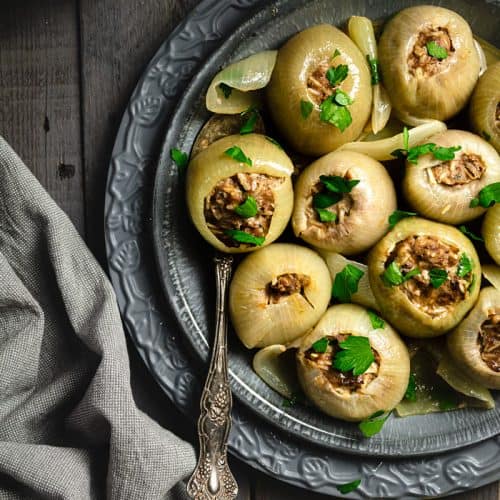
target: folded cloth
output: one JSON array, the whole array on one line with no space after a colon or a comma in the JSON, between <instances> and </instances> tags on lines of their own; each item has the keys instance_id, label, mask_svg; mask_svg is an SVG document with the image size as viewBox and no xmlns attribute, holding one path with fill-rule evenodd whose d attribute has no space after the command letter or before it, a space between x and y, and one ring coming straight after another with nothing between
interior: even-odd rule
<instances>
[{"instance_id":1,"label":"folded cloth","mask_svg":"<svg viewBox=\"0 0 500 500\"><path fill-rule=\"evenodd\" d=\"M71 223L1 136L0 139L0 499L136 499L145 500L186 497L177 483L188 475L195 465L195 455L191 446L160 426L137 408L132 396L125 336L111 285Z\"/></svg>"}]
</instances>

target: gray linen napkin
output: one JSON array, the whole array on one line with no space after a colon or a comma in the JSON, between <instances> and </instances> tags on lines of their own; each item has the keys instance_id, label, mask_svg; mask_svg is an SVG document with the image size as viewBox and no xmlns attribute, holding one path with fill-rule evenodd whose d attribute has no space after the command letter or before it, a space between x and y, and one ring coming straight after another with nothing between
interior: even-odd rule
<instances>
[{"instance_id":1,"label":"gray linen napkin","mask_svg":"<svg viewBox=\"0 0 500 500\"><path fill-rule=\"evenodd\" d=\"M0 499L137 499L182 498L186 495L176 483L187 476L196 462L192 447L161 427L136 407L131 393L129 365L124 334L112 287L67 217L57 206L0 135Z\"/></svg>"}]
</instances>

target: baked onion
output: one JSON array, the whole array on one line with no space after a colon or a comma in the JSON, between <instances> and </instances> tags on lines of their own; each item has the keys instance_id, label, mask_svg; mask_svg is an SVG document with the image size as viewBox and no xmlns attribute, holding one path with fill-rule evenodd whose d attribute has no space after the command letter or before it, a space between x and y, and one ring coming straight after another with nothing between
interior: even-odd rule
<instances>
[{"instance_id":1,"label":"baked onion","mask_svg":"<svg viewBox=\"0 0 500 500\"><path fill-rule=\"evenodd\" d=\"M386 323L383 328L373 329L367 310L360 306L352 304L341 304L329 308L310 334L305 336L297 353L297 372L303 391L316 406L329 415L348 421L358 421L368 418L380 410L391 410L403 397L408 384L410 365L409 355L406 347L394 329ZM363 373L355 375L353 371L342 371L333 366L343 342L351 337L363 337L373 356L373 361Z\"/></svg>"},{"instance_id":2,"label":"baked onion","mask_svg":"<svg viewBox=\"0 0 500 500\"><path fill-rule=\"evenodd\" d=\"M383 165L368 156L348 151L341 151L328 154L309 165L300 175L295 186L295 201L292 222L295 235L316 247L349 255L364 251L374 244L388 229L388 217L396 208L396 194L392 181Z\"/></svg>"},{"instance_id":3,"label":"baked onion","mask_svg":"<svg viewBox=\"0 0 500 500\"><path fill-rule=\"evenodd\" d=\"M399 332L412 337L434 337L445 333L455 327L473 306L478 296L481 277L481 267L475 248L467 237L454 227L429 221L418 217L410 217L400 221L371 251L368 258L368 267L370 284L383 316L389 320Z\"/></svg>"},{"instance_id":4,"label":"baked onion","mask_svg":"<svg viewBox=\"0 0 500 500\"><path fill-rule=\"evenodd\" d=\"M279 50L275 67L269 84L266 89L269 108L275 124L293 148L302 153L317 156L330 152L342 144L357 139L369 117L372 95L369 69L361 53L354 43L340 30L330 25L323 24L306 29L295 35Z\"/></svg>"},{"instance_id":5,"label":"baked onion","mask_svg":"<svg viewBox=\"0 0 500 500\"><path fill-rule=\"evenodd\" d=\"M448 337L448 347L451 354L459 364L465 368L469 376L490 389L500 389L500 291L492 287L488 287L481 290L478 302L470 313Z\"/></svg>"},{"instance_id":6,"label":"baked onion","mask_svg":"<svg viewBox=\"0 0 500 500\"><path fill-rule=\"evenodd\" d=\"M326 264L320 256L312 250L294 244L276 243L248 256L240 263L235 272L230 286L229 297L229 308L233 327L246 348L263 347L275 344L287 344L308 331L318 320L327 308L330 298L332 284Z\"/></svg>"},{"instance_id":7,"label":"baked onion","mask_svg":"<svg viewBox=\"0 0 500 500\"><path fill-rule=\"evenodd\" d=\"M488 208L483 223L482 230L482 234L485 244L486 249L495 262L500 266L500 204L496 203L493 207Z\"/></svg>"},{"instance_id":8,"label":"baked onion","mask_svg":"<svg viewBox=\"0 0 500 500\"><path fill-rule=\"evenodd\" d=\"M458 151L453 152L448 156L454 159L440 160L430 153L419 157L416 164L407 161L404 180L402 185L405 196L414 209L424 216L438 221L453 224L459 224L480 216L486 209L479 206L474 208L469 207L471 200L476 197L481 189L490 184L500 181L500 157L493 147L480 137L469 132L458 130L448 130L429 138L426 142L435 144L439 147L446 148L460 147Z\"/></svg>"},{"instance_id":9,"label":"baked onion","mask_svg":"<svg viewBox=\"0 0 500 500\"><path fill-rule=\"evenodd\" d=\"M406 123L414 123L411 118L446 120L458 113L468 101L479 75L480 63L469 24L459 14L441 7L424 5L403 9L387 22L379 42L380 64L384 83L390 95L394 110L399 118Z\"/></svg>"},{"instance_id":10,"label":"baked onion","mask_svg":"<svg viewBox=\"0 0 500 500\"><path fill-rule=\"evenodd\" d=\"M237 253L252 251L268 244L278 238L287 225L293 207L293 193L291 181L293 165L284 151L261 135L255 134L227 136L213 143L194 157L189 163L186 182L187 192L187 203L192 221L202 236L214 247L224 252Z\"/></svg>"}]
</instances>

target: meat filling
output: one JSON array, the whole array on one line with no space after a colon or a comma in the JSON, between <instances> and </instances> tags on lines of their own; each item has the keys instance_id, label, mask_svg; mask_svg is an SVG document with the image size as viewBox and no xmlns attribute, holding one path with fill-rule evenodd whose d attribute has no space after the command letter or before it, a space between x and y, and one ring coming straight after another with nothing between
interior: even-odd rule
<instances>
[{"instance_id":1,"label":"meat filling","mask_svg":"<svg viewBox=\"0 0 500 500\"><path fill-rule=\"evenodd\" d=\"M310 277L306 275L294 273L285 273L287 274L282 274L273 279L266 287L266 291L269 298L269 303L275 304L279 302L283 297L287 297L293 294L298 293L305 297L305 288L310 285L311 281Z\"/></svg>"},{"instance_id":2,"label":"meat filling","mask_svg":"<svg viewBox=\"0 0 500 500\"><path fill-rule=\"evenodd\" d=\"M226 234L226 230L240 230L256 237L265 237L268 233L275 207L275 196L274 192L283 181L283 179L264 174L250 173L239 173L222 180L217 183L210 194L205 200L204 214L208 227L216 237L226 245L232 247L238 247L245 244L236 241L230 236ZM244 202L250 195L256 200L258 211L254 217L245 218L236 213L235 209Z\"/></svg>"},{"instance_id":3,"label":"meat filling","mask_svg":"<svg viewBox=\"0 0 500 500\"><path fill-rule=\"evenodd\" d=\"M333 367L333 360L336 354L340 350L338 343L343 341L350 335L346 334L341 334L334 337L329 337L328 347L324 353L315 352L312 348L305 353L305 356L313 366L321 370L332 386L346 390L350 392L355 392L363 387L365 387L377 377L380 363L380 357L377 351L372 349L375 358L375 362L371 365L365 373L355 376L350 372L342 372Z\"/></svg>"},{"instance_id":4,"label":"meat filling","mask_svg":"<svg viewBox=\"0 0 500 500\"><path fill-rule=\"evenodd\" d=\"M467 184L473 181L480 179L485 171L486 167L480 156L470 153L463 153L455 159L443 162L431 169L435 179L439 184L443 184L450 187Z\"/></svg>"},{"instance_id":5,"label":"meat filling","mask_svg":"<svg viewBox=\"0 0 500 500\"><path fill-rule=\"evenodd\" d=\"M307 80L307 86L309 95L314 102L319 105L326 99L334 93L335 88L331 86L329 81L326 76L327 71L331 67L329 61L324 61L319 64L309 76Z\"/></svg>"},{"instance_id":6,"label":"meat filling","mask_svg":"<svg viewBox=\"0 0 500 500\"><path fill-rule=\"evenodd\" d=\"M433 236L418 235L408 237L398 243L386 262L387 267L394 261L404 275L417 267L421 272L398 286L415 306L431 316L438 316L447 312L456 304L465 299L472 281L472 273L468 273L465 277L459 277L457 273L461 255L460 249L452 245L443 242ZM437 289L431 284L430 274L431 269L438 269L447 271L447 279Z\"/></svg>"},{"instance_id":7,"label":"meat filling","mask_svg":"<svg viewBox=\"0 0 500 500\"><path fill-rule=\"evenodd\" d=\"M431 26L426 28L419 34L413 49L408 58L408 68L411 75L427 76L431 76L441 71L444 65L447 64L447 59L441 60L428 54L427 43L434 41L440 46L446 49L449 55L454 49L451 38L447 29L442 27L433 27Z\"/></svg>"},{"instance_id":8,"label":"meat filling","mask_svg":"<svg viewBox=\"0 0 500 500\"><path fill-rule=\"evenodd\" d=\"M483 322L480 328L478 338L478 342L482 359L493 372L500 372L500 309L491 311L487 320Z\"/></svg>"}]
</instances>

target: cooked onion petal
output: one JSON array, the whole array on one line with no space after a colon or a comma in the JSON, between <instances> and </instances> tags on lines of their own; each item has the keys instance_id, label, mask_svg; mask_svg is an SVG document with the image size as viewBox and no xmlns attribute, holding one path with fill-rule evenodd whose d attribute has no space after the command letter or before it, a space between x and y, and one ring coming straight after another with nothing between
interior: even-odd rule
<instances>
[{"instance_id":1,"label":"cooked onion petal","mask_svg":"<svg viewBox=\"0 0 500 500\"><path fill-rule=\"evenodd\" d=\"M482 274L496 289L500 291L500 267L495 265L488 264L482 266Z\"/></svg>"},{"instance_id":2,"label":"cooked onion petal","mask_svg":"<svg viewBox=\"0 0 500 500\"><path fill-rule=\"evenodd\" d=\"M483 52L488 66L494 63L500 59L500 49L478 36L474 35L474 39L479 43Z\"/></svg>"},{"instance_id":3,"label":"cooked onion petal","mask_svg":"<svg viewBox=\"0 0 500 500\"><path fill-rule=\"evenodd\" d=\"M480 66L479 76L481 76L486 70L488 66L485 53L481 45L478 41L474 39L474 45L479 58Z\"/></svg>"},{"instance_id":4,"label":"cooked onion petal","mask_svg":"<svg viewBox=\"0 0 500 500\"><path fill-rule=\"evenodd\" d=\"M252 92L265 87L269 82L276 61L277 51L272 50L257 53L235 63L231 64L222 70L215 76L210 85L206 97L206 105L207 109L213 112L224 114L234 114L242 112L259 102L259 97L258 93ZM220 86L221 82L232 89L230 94L226 98Z\"/></svg>"}]
</instances>

